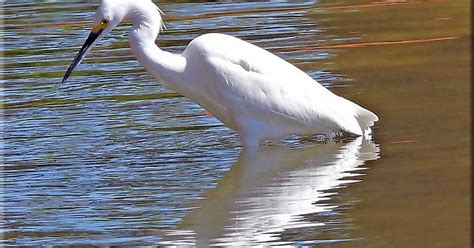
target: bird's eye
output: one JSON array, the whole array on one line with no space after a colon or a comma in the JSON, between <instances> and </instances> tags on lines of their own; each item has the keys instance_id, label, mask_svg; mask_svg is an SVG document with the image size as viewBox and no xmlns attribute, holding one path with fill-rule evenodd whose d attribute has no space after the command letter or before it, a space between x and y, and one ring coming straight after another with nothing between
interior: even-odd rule
<instances>
[{"instance_id":1,"label":"bird's eye","mask_svg":"<svg viewBox=\"0 0 474 248\"><path fill-rule=\"evenodd\" d=\"M103 25L108 23L109 21L109 19L108 18L104 18L103 20L102 18L101 24Z\"/></svg>"}]
</instances>

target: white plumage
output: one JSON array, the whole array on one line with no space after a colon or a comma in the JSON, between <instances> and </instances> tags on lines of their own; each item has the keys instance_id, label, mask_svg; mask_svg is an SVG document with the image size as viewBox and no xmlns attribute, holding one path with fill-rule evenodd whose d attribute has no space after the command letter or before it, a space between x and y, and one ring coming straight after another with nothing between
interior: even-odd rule
<instances>
[{"instance_id":1,"label":"white plumage","mask_svg":"<svg viewBox=\"0 0 474 248\"><path fill-rule=\"evenodd\" d=\"M144 67L168 87L196 102L225 124L238 132L244 148L257 148L262 140L273 140L282 138L290 134L298 134L302 135L315 134L333 135L342 132L363 136L378 119L375 114L350 101L336 95L318 83L301 70L270 52L237 38L222 34L205 34L193 40L182 54L173 54L162 50L156 46L155 41L162 25L162 21L159 9L150 0L102 0L97 11L93 32L64 77L64 82L99 38L109 32L123 20L131 20L133 24L129 38L132 51Z\"/></svg>"}]
</instances>

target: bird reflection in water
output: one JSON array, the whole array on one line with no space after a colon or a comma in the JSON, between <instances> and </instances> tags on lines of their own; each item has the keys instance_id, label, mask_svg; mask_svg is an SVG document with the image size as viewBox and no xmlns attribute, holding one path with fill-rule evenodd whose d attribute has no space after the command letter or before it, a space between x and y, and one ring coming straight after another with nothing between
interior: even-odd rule
<instances>
[{"instance_id":1,"label":"bird reflection in water","mask_svg":"<svg viewBox=\"0 0 474 248\"><path fill-rule=\"evenodd\" d=\"M279 233L295 228L318 228L326 223L306 220L303 215L322 213L338 207L327 203L333 194L327 191L358 181L350 178L361 175L362 166L366 161L379 159L379 147L370 140L359 137L346 143L331 142L324 144L313 144L309 147L294 149L278 146L266 147L258 152L250 152L242 151L238 160L219 182L216 188L210 190L204 195L204 199L196 203L196 209L185 217L177 229L182 231L171 231L162 244L186 244L202 246L217 245L294 244L279 240ZM326 203L317 203L322 201Z\"/></svg>"}]
</instances>

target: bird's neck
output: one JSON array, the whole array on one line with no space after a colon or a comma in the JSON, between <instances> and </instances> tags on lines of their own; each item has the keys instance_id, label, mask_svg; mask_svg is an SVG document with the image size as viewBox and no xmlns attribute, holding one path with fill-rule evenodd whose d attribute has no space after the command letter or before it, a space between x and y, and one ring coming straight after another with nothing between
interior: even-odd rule
<instances>
[{"instance_id":1,"label":"bird's neck","mask_svg":"<svg viewBox=\"0 0 474 248\"><path fill-rule=\"evenodd\" d=\"M149 7L152 8L139 9L135 9L134 12L128 13L133 22L129 37L130 46L133 53L146 70L159 79L168 87L180 93L186 85L181 75L182 75L186 65L186 59L180 55L164 51L157 46L155 42L161 27L161 16L155 5Z\"/></svg>"}]
</instances>

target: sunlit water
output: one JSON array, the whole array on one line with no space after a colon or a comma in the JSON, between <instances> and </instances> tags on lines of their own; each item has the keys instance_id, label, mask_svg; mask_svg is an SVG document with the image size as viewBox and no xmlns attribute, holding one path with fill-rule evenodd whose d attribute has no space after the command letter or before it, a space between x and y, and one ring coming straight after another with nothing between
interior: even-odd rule
<instances>
[{"instance_id":1,"label":"sunlit water","mask_svg":"<svg viewBox=\"0 0 474 248\"><path fill-rule=\"evenodd\" d=\"M382 124L374 130L374 138L380 137L381 145L371 140L354 139L324 143L294 137L281 144L269 144L256 154L241 153L236 133L228 129L193 102L164 88L141 67L129 50L127 36L128 24L123 25L101 41L66 84L57 91L58 84L68 65L88 34L95 5L84 1L7 1L4 6L3 57L5 79L3 83L4 111L4 201L5 217L1 224L6 243L15 245L84 244L146 245L150 244L231 245L269 244L274 245L362 245L361 240L390 240L390 236L372 233L360 228L368 221L361 216L355 221L349 211L365 200L371 191L348 195L341 192L357 185L365 185L374 190L385 185L370 185L371 167L390 168L392 151L402 144L408 144L404 155L412 154L413 137L406 137L386 121L396 116L407 116L388 105L389 101L370 97L381 94L387 87L370 83L377 78L367 78L367 83L352 79L352 74L364 78L364 72L373 72L371 68L357 69L367 63L363 59L379 52L361 54L323 46L371 41L370 30L356 29L347 15L367 9L347 6L368 4L362 1L317 2L313 1L231 1L190 3L179 1L160 1L159 5L165 12L166 32L158 37L158 46L173 52L181 52L189 41L201 34L219 32L234 35L267 49L295 64L324 85L351 99L360 101L382 117ZM369 19L380 14L371 12L359 23L375 23ZM423 128L413 125L412 133L423 134ZM374 41L385 41L387 36L382 32ZM433 31L428 36L444 36ZM388 160L381 156L385 148ZM409 64L411 60L403 60L400 64ZM407 125L417 123L404 120ZM449 11L448 17L457 16ZM433 147L427 142L424 147Z\"/></svg>"}]
</instances>

